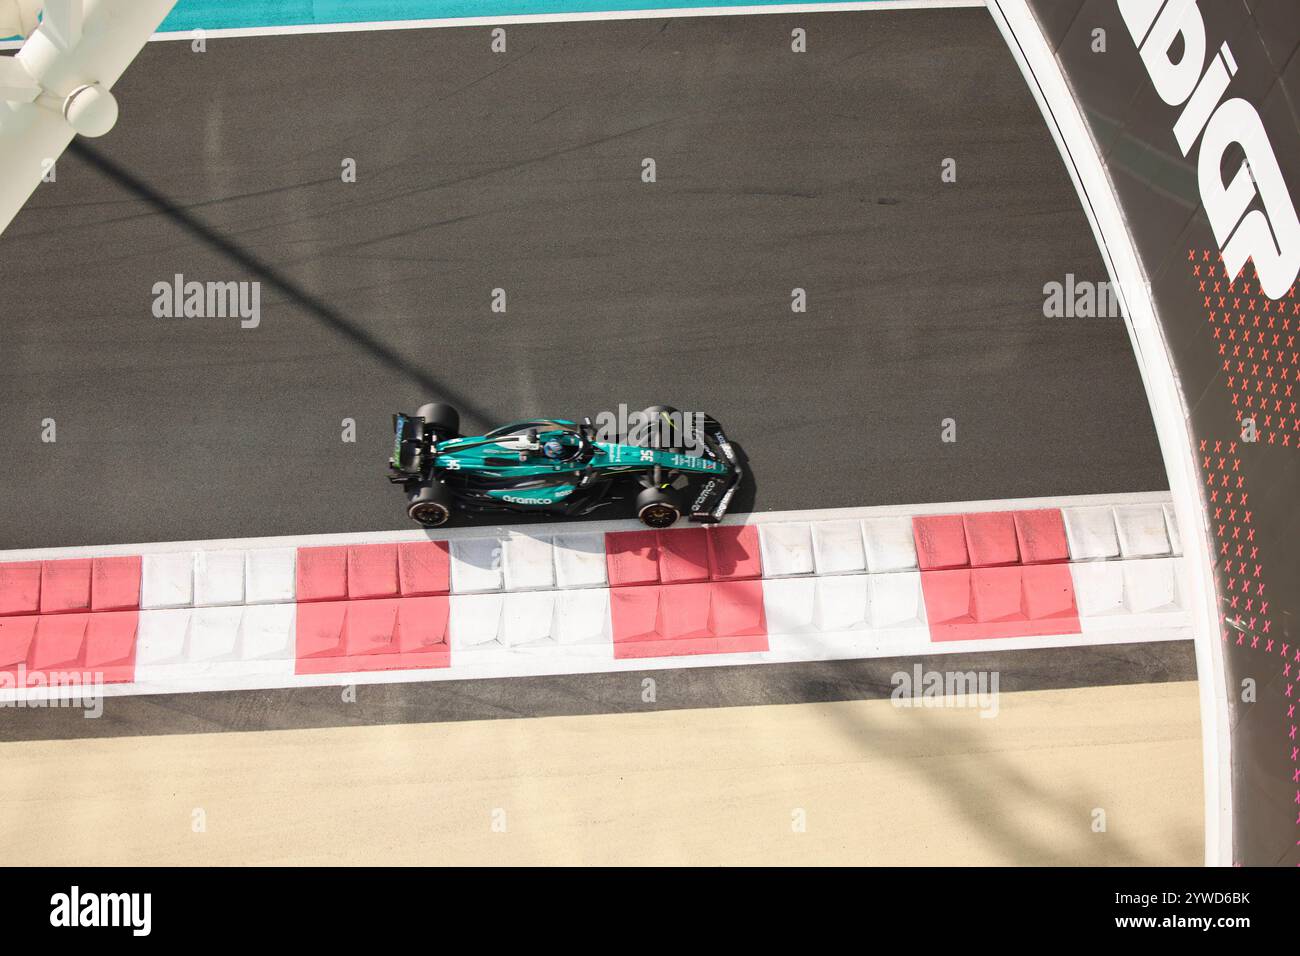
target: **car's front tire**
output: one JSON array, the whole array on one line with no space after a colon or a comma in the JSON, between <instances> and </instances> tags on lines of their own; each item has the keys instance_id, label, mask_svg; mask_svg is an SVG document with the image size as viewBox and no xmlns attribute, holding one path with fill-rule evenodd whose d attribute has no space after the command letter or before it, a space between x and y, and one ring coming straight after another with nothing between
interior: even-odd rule
<instances>
[{"instance_id":1,"label":"car's front tire","mask_svg":"<svg viewBox=\"0 0 1300 956\"><path fill-rule=\"evenodd\" d=\"M677 496L666 490L654 487L641 490L637 497L636 502L638 518L647 527L661 529L670 527L681 518L683 511Z\"/></svg>"},{"instance_id":2,"label":"car's front tire","mask_svg":"<svg viewBox=\"0 0 1300 956\"><path fill-rule=\"evenodd\" d=\"M641 414L640 436L645 446L666 451L678 449L684 442L677 423L678 410L672 406L656 405L644 410Z\"/></svg>"},{"instance_id":3,"label":"car's front tire","mask_svg":"<svg viewBox=\"0 0 1300 956\"><path fill-rule=\"evenodd\" d=\"M453 498L450 491L440 482L435 481L422 484L409 498L408 509L408 517L424 527L434 528L444 526L451 519Z\"/></svg>"}]
</instances>

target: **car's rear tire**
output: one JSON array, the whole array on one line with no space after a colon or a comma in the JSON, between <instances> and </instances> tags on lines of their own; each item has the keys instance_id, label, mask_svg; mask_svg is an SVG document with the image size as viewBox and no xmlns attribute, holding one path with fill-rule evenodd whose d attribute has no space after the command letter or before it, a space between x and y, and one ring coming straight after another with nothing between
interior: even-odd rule
<instances>
[{"instance_id":1,"label":"car's rear tire","mask_svg":"<svg viewBox=\"0 0 1300 956\"><path fill-rule=\"evenodd\" d=\"M458 411L453 406L439 403L428 403L420 407L416 414L425 422L426 431L435 435L439 441L447 440L451 438L459 437L460 424Z\"/></svg>"},{"instance_id":2,"label":"car's rear tire","mask_svg":"<svg viewBox=\"0 0 1300 956\"><path fill-rule=\"evenodd\" d=\"M451 519L453 498L449 489L439 481L434 481L421 484L409 498L408 517L425 527L439 527L444 525Z\"/></svg>"},{"instance_id":3,"label":"car's rear tire","mask_svg":"<svg viewBox=\"0 0 1300 956\"><path fill-rule=\"evenodd\" d=\"M638 519L648 527L657 529L668 528L677 522L683 514L681 503L677 496L668 490L652 487L641 490L636 499Z\"/></svg>"}]
</instances>

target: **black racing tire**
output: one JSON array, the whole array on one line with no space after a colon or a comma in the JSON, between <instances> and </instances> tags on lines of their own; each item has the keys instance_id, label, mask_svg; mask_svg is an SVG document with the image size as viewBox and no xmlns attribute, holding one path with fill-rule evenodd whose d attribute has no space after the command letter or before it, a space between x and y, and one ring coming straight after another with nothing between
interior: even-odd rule
<instances>
[{"instance_id":1,"label":"black racing tire","mask_svg":"<svg viewBox=\"0 0 1300 956\"><path fill-rule=\"evenodd\" d=\"M658 416L664 414L673 415L678 414L678 410L672 406L662 405L653 405L642 411L641 427L646 446L661 450L669 450L680 449L684 444L684 437L680 433L680 428L668 422L662 422ZM651 423L659 423L658 433L651 431L647 433Z\"/></svg>"},{"instance_id":2,"label":"black racing tire","mask_svg":"<svg viewBox=\"0 0 1300 956\"><path fill-rule=\"evenodd\" d=\"M420 407L416 413L417 417L423 419L427 431L437 436L439 440L445 440L459 436L460 421L457 409L450 405L438 403L428 403Z\"/></svg>"},{"instance_id":3,"label":"black racing tire","mask_svg":"<svg viewBox=\"0 0 1300 956\"><path fill-rule=\"evenodd\" d=\"M437 481L423 483L409 496L408 517L424 527L434 528L446 525L452 516L453 496L448 487Z\"/></svg>"},{"instance_id":4,"label":"black racing tire","mask_svg":"<svg viewBox=\"0 0 1300 956\"><path fill-rule=\"evenodd\" d=\"M683 509L679 497L668 490L652 487L641 490L636 499L637 514L640 521L648 527L656 529L669 528L682 517Z\"/></svg>"}]
</instances>

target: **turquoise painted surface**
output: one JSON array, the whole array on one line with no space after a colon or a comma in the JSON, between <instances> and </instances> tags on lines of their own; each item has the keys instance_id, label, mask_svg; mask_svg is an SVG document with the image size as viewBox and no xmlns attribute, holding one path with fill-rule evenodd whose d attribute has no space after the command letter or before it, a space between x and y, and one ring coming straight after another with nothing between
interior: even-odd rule
<instances>
[{"instance_id":1,"label":"turquoise painted surface","mask_svg":"<svg viewBox=\"0 0 1300 956\"><path fill-rule=\"evenodd\" d=\"M773 5L792 0L179 0L160 28L164 31L380 21L387 20L514 16L538 14L667 9L671 8ZM851 2L847 0L829 0L833 2Z\"/></svg>"},{"instance_id":2,"label":"turquoise painted surface","mask_svg":"<svg viewBox=\"0 0 1300 956\"><path fill-rule=\"evenodd\" d=\"M389 20L511 16L556 13L579 13L680 8L776 5L800 0L179 0L161 26L161 31L368 22ZM819 0L831 3L845 3L853 0Z\"/></svg>"}]
</instances>

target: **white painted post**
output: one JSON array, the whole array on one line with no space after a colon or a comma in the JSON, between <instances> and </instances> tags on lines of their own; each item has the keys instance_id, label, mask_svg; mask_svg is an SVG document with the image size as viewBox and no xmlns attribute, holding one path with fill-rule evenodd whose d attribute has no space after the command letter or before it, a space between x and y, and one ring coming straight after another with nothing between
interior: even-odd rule
<instances>
[{"instance_id":1,"label":"white painted post","mask_svg":"<svg viewBox=\"0 0 1300 956\"><path fill-rule=\"evenodd\" d=\"M27 35L15 57L0 59L0 231L6 228L42 179L51 160L57 160L75 135L97 136L109 132L117 118L118 106L110 90L173 6L176 0L11 0L0 0L0 36L14 32ZM36 10L45 11L40 25L34 25Z\"/></svg>"}]
</instances>

